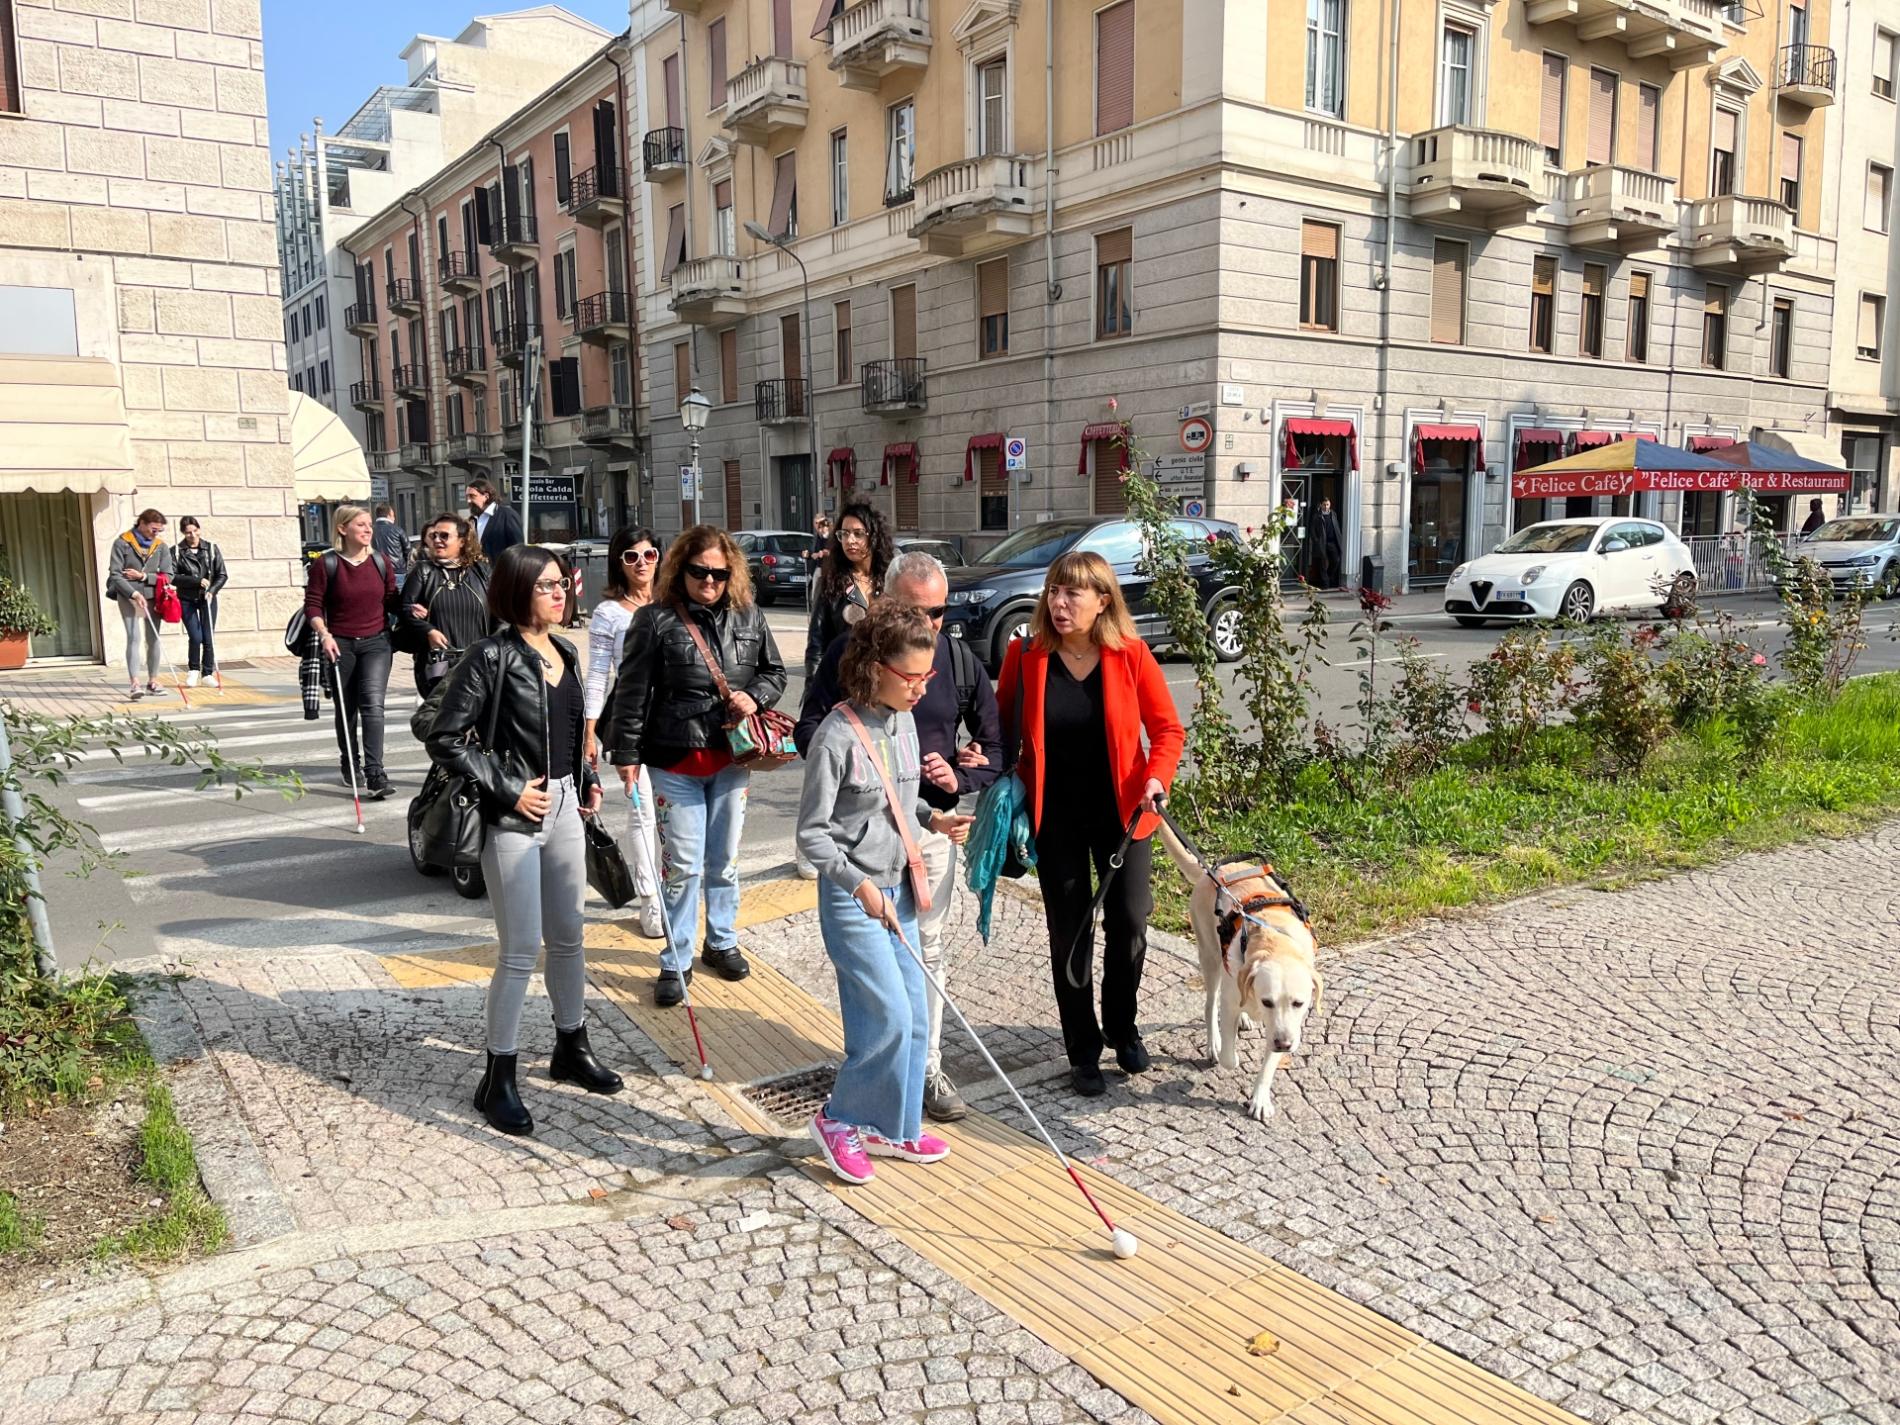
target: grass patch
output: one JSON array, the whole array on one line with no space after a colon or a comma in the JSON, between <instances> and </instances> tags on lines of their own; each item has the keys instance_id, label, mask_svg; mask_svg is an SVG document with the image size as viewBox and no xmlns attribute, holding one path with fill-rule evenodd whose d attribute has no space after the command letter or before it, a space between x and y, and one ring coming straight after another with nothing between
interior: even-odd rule
<instances>
[{"instance_id":1,"label":"grass patch","mask_svg":"<svg viewBox=\"0 0 1900 1425\"><path fill-rule=\"evenodd\" d=\"M1641 774L1606 776L1583 734L1572 725L1545 730L1527 766L1497 767L1483 737L1461 748L1450 766L1390 793L1359 796L1340 786L1323 766L1307 767L1289 799L1260 806L1223 824L1185 824L1207 854L1261 851L1287 875L1312 911L1322 936L1336 943L1392 930L1434 915L1558 885L1652 875L1696 866L1737 851L1772 847L1814 835L1845 835L1900 807L1900 675L1882 675L1852 681L1834 704L1791 711L1772 749L1753 765L1743 765L1732 738L1719 725L1669 742ZM1176 931L1186 927L1186 886L1169 864L1156 872L1157 922Z\"/></svg>"},{"instance_id":2,"label":"grass patch","mask_svg":"<svg viewBox=\"0 0 1900 1425\"><path fill-rule=\"evenodd\" d=\"M44 1222L40 1217L22 1212L14 1198L4 1191L0 1191L0 1256L30 1250L35 1247L43 1233Z\"/></svg>"},{"instance_id":3,"label":"grass patch","mask_svg":"<svg viewBox=\"0 0 1900 1425\"><path fill-rule=\"evenodd\" d=\"M227 1238L228 1230L222 1211L204 1195L191 1138L177 1118L169 1088L155 1077L148 1081L145 1094L146 1114L139 1132L137 1178L163 1196L163 1211L123 1233L103 1239L95 1246L94 1255L101 1259L122 1255L143 1259L177 1260L189 1255L217 1250Z\"/></svg>"}]
</instances>

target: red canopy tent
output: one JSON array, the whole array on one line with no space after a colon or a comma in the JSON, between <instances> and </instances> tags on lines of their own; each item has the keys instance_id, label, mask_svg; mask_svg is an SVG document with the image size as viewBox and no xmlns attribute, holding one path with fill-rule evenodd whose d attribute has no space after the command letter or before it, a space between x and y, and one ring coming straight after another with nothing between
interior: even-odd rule
<instances>
[{"instance_id":1,"label":"red canopy tent","mask_svg":"<svg viewBox=\"0 0 1900 1425\"><path fill-rule=\"evenodd\" d=\"M1846 469L1774 448L1762 442L1746 442L1711 451L1711 458L1738 466L1743 472L1740 483L1761 494L1810 494L1845 493L1851 489L1852 473Z\"/></svg>"},{"instance_id":2,"label":"red canopy tent","mask_svg":"<svg viewBox=\"0 0 1900 1425\"><path fill-rule=\"evenodd\" d=\"M1821 493L1848 489L1849 473L1776 451L1761 450L1757 466L1740 464L1748 447L1736 446L1706 456L1641 438L1628 438L1513 473L1513 498L1560 498L1576 496L1617 496L1653 491L1726 492L1748 487L1759 493Z\"/></svg>"}]
</instances>

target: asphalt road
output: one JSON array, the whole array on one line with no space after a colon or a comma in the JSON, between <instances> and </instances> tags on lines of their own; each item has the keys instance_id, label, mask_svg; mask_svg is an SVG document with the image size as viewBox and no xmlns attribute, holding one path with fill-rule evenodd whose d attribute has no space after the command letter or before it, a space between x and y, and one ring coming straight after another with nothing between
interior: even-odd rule
<instances>
[{"instance_id":1,"label":"asphalt road","mask_svg":"<svg viewBox=\"0 0 1900 1425\"><path fill-rule=\"evenodd\" d=\"M169 710L167 716L212 732L227 755L303 776L309 791L294 802L268 791L233 800L229 792L191 790L195 774L136 756L122 766L102 753L81 768L54 798L99 829L109 849L126 853L120 867L79 881L55 868L47 889L61 962L139 961L159 953L182 958L326 945L394 951L456 947L490 934L485 902L461 900L443 877L424 879L411 868L403 840L406 803L422 780L427 758L406 727L415 699L407 668L399 666L392 678L387 763L398 792L386 802L365 805L367 835L354 835L348 788L338 784L336 748L329 719L306 723L297 702L260 707ZM757 875L788 865L800 779L795 767L754 777L742 861L745 874ZM1325 663L1315 673L1315 710L1336 725L1350 726L1365 660L1349 639L1350 620L1340 616L1327 631ZM1490 653L1503 630L1460 630L1439 614L1399 616L1393 632L1419 637L1425 656L1457 672ZM1866 672L1900 669L1899 606L1886 606L1869 614L1869 645L1859 667ZM1779 646L1770 602L1729 605L1770 655ZM804 640L801 616L788 611L771 616L789 662L796 662ZM1184 715L1193 701L1193 677L1186 664L1169 660L1163 667ZM295 695L293 676L252 674L252 685ZM1242 713L1230 671L1223 673L1230 713ZM785 705L795 706L803 685L795 667Z\"/></svg>"}]
</instances>

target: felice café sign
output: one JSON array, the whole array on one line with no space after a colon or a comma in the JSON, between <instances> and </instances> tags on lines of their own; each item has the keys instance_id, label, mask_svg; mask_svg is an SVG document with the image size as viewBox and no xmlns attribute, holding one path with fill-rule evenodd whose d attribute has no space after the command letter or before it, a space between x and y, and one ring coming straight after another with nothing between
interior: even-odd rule
<instances>
[{"instance_id":1,"label":"felice caf\u00e9 sign","mask_svg":"<svg viewBox=\"0 0 1900 1425\"><path fill-rule=\"evenodd\" d=\"M1732 471L1569 471L1546 474L1525 472L1512 475L1513 498L1557 498L1575 496L1618 496L1644 492L1728 492L1747 487L1759 494L1835 493L1846 489L1846 475L1832 472L1757 472L1738 468Z\"/></svg>"}]
</instances>

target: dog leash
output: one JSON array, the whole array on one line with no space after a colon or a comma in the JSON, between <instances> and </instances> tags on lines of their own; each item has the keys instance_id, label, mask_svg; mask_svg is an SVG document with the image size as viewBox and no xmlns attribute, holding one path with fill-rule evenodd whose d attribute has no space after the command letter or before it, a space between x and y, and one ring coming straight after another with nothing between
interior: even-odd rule
<instances>
[{"instance_id":1,"label":"dog leash","mask_svg":"<svg viewBox=\"0 0 1900 1425\"><path fill-rule=\"evenodd\" d=\"M1084 981L1078 976L1077 953L1088 942L1092 941L1094 927L1111 885L1125 863L1126 854L1133 841L1136 828L1145 808L1139 805L1130 819L1121 842L1109 859L1108 869L1093 899L1088 915L1071 944L1065 963L1065 975L1072 989L1082 989Z\"/></svg>"}]
</instances>

